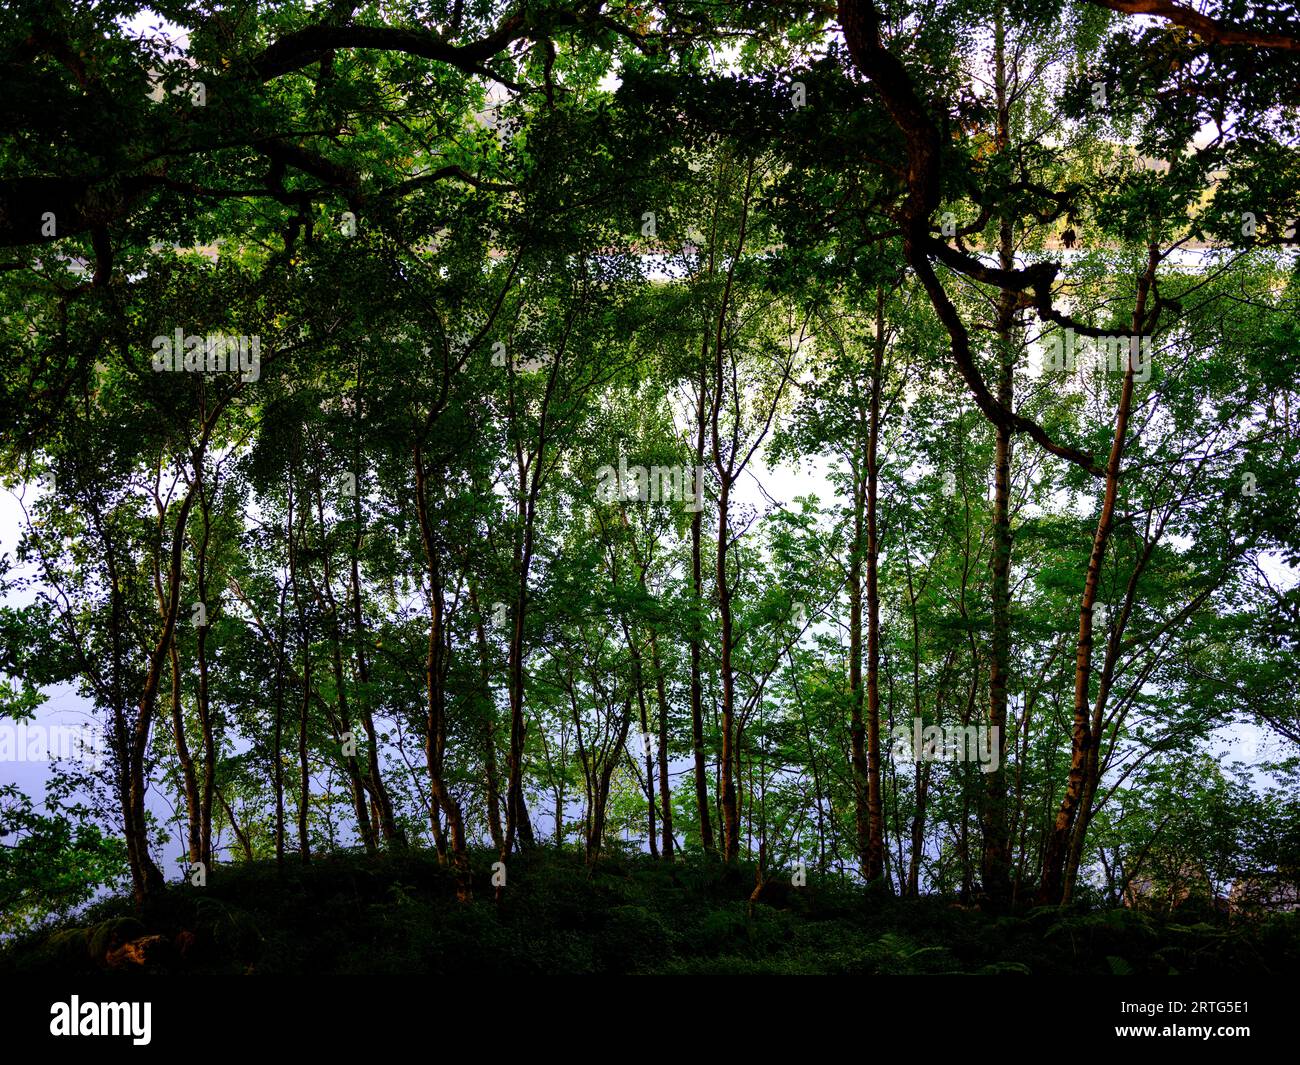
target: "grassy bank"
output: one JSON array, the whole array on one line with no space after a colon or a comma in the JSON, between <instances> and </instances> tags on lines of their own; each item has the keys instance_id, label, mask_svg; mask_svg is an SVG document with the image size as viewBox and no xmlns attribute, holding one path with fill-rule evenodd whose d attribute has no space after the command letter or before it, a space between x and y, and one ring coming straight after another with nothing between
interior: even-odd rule
<instances>
[{"instance_id":1,"label":"grassy bank","mask_svg":"<svg viewBox=\"0 0 1300 1065\"><path fill-rule=\"evenodd\" d=\"M671 973L1142 975L1289 974L1300 961L1300 914L1235 924L1185 915L1162 917L1125 910L1077 911L1035 910L997 918L940 899L902 900L867 896L861 888L810 877L807 888L790 888L787 877L774 882L762 901L752 904L753 868L726 870L700 860L665 865L641 856L612 856L590 869L576 856L543 850L511 859L502 899L494 900L490 852L475 855L474 902L457 903L450 874L425 852L375 858L337 853L310 864L259 862L215 868L205 887L173 886L149 913L137 913L127 898L106 900L68 924L27 936L0 951L0 973L74 976L93 973L236 974L428 973L464 977L501 975Z\"/></svg>"}]
</instances>

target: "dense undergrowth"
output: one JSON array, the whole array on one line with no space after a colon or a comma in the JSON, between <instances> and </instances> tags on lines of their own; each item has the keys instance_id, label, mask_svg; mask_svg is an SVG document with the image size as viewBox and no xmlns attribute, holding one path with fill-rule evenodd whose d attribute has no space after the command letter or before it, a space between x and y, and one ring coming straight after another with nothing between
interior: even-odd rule
<instances>
[{"instance_id":1,"label":"dense undergrowth","mask_svg":"<svg viewBox=\"0 0 1300 1065\"><path fill-rule=\"evenodd\" d=\"M473 902L457 903L452 877L425 851L377 858L345 853L318 858L311 864L257 862L216 868L205 887L173 886L149 913L137 913L127 898L106 899L70 922L31 934L0 949L0 973L69 976L104 972L268 974L423 973L465 977L516 974L726 973L919 974L1262 975L1294 972L1300 957L1300 913L1235 924L1180 915L1161 917L1128 910L1036 910L996 918L942 899L903 900L869 896L859 887L811 877L805 889L776 880L764 900L750 905L753 868L726 870L698 859L665 865L643 856L611 856L589 869L579 856L542 850L512 858L499 903L490 882L493 853L476 854Z\"/></svg>"}]
</instances>

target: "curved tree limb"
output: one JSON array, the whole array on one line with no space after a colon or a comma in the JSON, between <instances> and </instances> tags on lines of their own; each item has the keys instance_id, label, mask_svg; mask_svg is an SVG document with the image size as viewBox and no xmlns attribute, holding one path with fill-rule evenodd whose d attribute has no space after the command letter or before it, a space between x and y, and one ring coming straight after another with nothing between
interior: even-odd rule
<instances>
[{"instance_id":1,"label":"curved tree limb","mask_svg":"<svg viewBox=\"0 0 1300 1065\"><path fill-rule=\"evenodd\" d=\"M1170 0L1089 0L1094 4L1123 14L1156 16L1188 30L1208 43L1225 46L1242 46L1291 52L1300 52L1300 38L1290 34L1271 32L1221 21Z\"/></svg>"},{"instance_id":2,"label":"curved tree limb","mask_svg":"<svg viewBox=\"0 0 1300 1065\"><path fill-rule=\"evenodd\" d=\"M1008 271L990 267L930 237L928 220L939 204L940 134L901 61L884 46L880 33L880 16L872 0L838 0L839 19L854 65L872 84L883 105L904 138L907 153L906 194L900 212L904 256L924 286L938 316L949 333L953 358L979 409L994 425L1027 435L1051 453L1076 464L1098 477L1104 474L1091 455L1055 442L1039 424L999 404L981 375L971 349L968 330L931 265L931 255L971 277L1020 292L1031 287L1036 293L1035 308L1044 300L1050 310L1050 286L1059 267L1045 262L1022 270Z\"/></svg>"}]
</instances>

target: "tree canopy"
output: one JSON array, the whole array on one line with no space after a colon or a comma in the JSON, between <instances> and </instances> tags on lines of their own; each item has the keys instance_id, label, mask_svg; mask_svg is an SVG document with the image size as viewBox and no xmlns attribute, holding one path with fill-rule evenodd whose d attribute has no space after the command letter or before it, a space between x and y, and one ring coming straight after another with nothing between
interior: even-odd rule
<instances>
[{"instance_id":1,"label":"tree canopy","mask_svg":"<svg viewBox=\"0 0 1300 1065\"><path fill-rule=\"evenodd\" d=\"M1300 212L1300 45L1293 6L1229 0L843 0L838 4L494 0L370 3L14 0L0 18L0 405L2 473L14 503L0 561L0 726L49 729L51 691L73 690L103 738L102 758L60 762L42 797L8 781L0 791L0 931L20 931L128 879L140 905L222 863L308 863L333 851L434 849L468 902L484 869L500 898L516 854L553 846L595 863L617 849L754 870L753 901L810 871L900 896L949 895L994 910L1084 900L1111 906L1236 905L1246 886L1270 904L1294 904L1300 865L1296 664L1300 664L1300 383L1296 227Z\"/></svg>"}]
</instances>

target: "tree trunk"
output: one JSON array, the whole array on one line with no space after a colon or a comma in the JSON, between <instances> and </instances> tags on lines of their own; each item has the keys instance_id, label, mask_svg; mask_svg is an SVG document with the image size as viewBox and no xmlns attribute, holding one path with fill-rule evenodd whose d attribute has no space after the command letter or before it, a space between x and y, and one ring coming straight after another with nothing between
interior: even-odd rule
<instances>
[{"instance_id":1,"label":"tree trunk","mask_svg":"<svg viewBox=\"0 0 1300 1065\"><path fill-rule=\"evenodd\" d=\"M193 504L198 481L195 477L183 499L173 528L162 630L151 652L135 721L128 729L123 714L118 723L119 753L126 756L120 764L126 773L122 789L124 824L135 901L141 906L155 898L165 887L164 877L150 856L144 798L148 785L146 759L164 659L170 655L179 608L186 523ZM222 408L220 404L206 417L201 437L193 452L196 465L201 466L210 434ZM113 587L118 588L115 572L110 571Z\"/></svg>"},{"instance_id":2,"label":"tree trunk","mask_svg":"<svg viewBox=\"0 0 1300 1065\"><path fill-rule=\"evenodd\" d=\"M1065 792L1047 840L1039 899L1043 905L1063 902L1063 875L1070 835L1083 798L1091 749L1100 739L1093 734L1089 719L1089 694L1092 654L1092 615L1105 554L1112 528L1117 498L1120 468L1131 410L1135 367L1131 353L1121 389L1114 434L1106 469L1105 489L1088 564L1080 610L1079 634L1076 661L1071 761ZM1147 269L1139 280L1132 325L1135 342L1139 343L1145 324L1147 299L1159 261L1158 247L1153 242L1148 249Z\"/></svg>"},{"instance_id":3,"label":"tree trunk","mask_svg":"<svg viewBox=\"0 0 1300 1065\"><path fill-rule=\"evenodd\" d=\"M285 654L284 611L287 588L281 588L279 618L280 632L277 647L277 660L275 682L273 737L273 783L275 794L275 850L277 867L282 869L285 855L285 802L283 744L284 678Z\"/></svg>"},{"instance_id":4,"label":"tree trunk","mask_svg":"<svg viewBox=\"0 0 1300 1065\"><path fill-rule=\"evenodd\" d=\"M650 639L652 666L655 675L656 691L659 711L658 720L658 761L661 828L662 832L661 854L664 861L672 862L675 842L672 827L671 792L669 773L668 740L669 732L669 706L666 692L665 679L656 636L652 631Z\"/></svg>"},{"instance_id":5,"label":"tree trunk","mask_svg":"<svg viewBox=\"0 0 1300 1065\"><path fill-rule=\"evenodd\" d=\"M690 631L690 701L695 795L702 847L707 856L716 854L704 748L703 712L703 686L701 662L703 637L702 631L703 605L702 576L702 508L692 515L691 530L692 608ZM704 451L706 378L702 369L696 407L697 431L695 457L697 470L702 467Z\"/></svg>"},{"instance_id":6,"label":"tree trunk","mask_svg":"<svg viewBox=\"0 0 1300 1065\"><path fill-rule=\"evenodd\" d=\"M418 445L413 453L418 517L429 582L430 624L425 670L426 680L426 757L431 791L436 807L446 816L453 866L456 874L458 899L469 902L472 894L470 869L462 818L459 804L446 786L443 776L443 763L446 740L445 683L450 647L445 630L445 608L439 552L429 517L426 473L421 449ZM432 812L435 839L440 832L436 812Z\"/></svg>"},{"instance_id":7,"label":"tree trunk","mask_svg":"<svg viewBox=\"0 0 1300 1065\"><path fill-rule=\"evenodd\" d=\"M911 825L911 844L907 877L907 896L914 898L919 897L919 869L922 858L930 776L931 763L919 761L915 763L915 810Z\"/></svg>"},{"instance_id":8,"label":"tree trunk","mask_svg":"<svg viewBox=\"0 0 1300 1065\"><path fill-rule=\"evenodd\" d=\"M866 460L867 474L866 518L867 522L866 575L868 618L867 659L867 796L869 827L865 876L869 884L882 881L884 872L884 844L880 765L880 715L879 711L880 629L878 575L879 538L878 529L878 448L885 334L884 312L885 292L882 286L877 291L876 324L873 365L869 435Z\"/></svg>"},{"instance_id":9,"label":"tree trunk","mask_svg":"<svg viewBox=\"0 0 1300 1065\"><path fill-rule=\"evenodd\" d=\"M1009 426L996 426L995 483L991 569L992 631L989 683L990 696L989 709L990 744L999 744L998 766L986 774L986 790L982 812L984 844L982 859L982 890L987 905L994 910L1003 910L1009 898L1010 844L1007 828L1007 797L1004 741L1007 715L1010 632L1010 572L1012 541L1010 522L1011 434ZM1013 401L1013 332L1017 293L1003 289L998 306L997 326L999 363L998 402L1009 410ZM1005 153L1010 145L1010 114L1008 101L1003 10L998 6L995 23L995 89L998 111L997 150ZM999 264L1005 271L1014 268L1014 240L1010 221L1005 215L999 225Z\"/></svg>"},{"instance_id":10,"label":"tree trunk","mask_svg":"<svg viewBox=\"0 0 1300 1065\"><path fill-rule=\"evenodd\" d=\"M212 830L217 752L209 698L207 640L211 618L205 616L203 625L198 628L196 643L198 671L197 708L204 753L203 779L200 808L201 820L201 860L207 867L212 864ZM197 588L199 599L206 611L212 604L208 604L207 571L207 557L211 534L211 500L204 485L204 471L201 461L196 470L202 530L198 547Z\"/></svg>"},{"instance_id":11,"label":"tree trunk","mask_svg":"<svg viewBox=\"0 0 1300 1065\"><path fill-rule=\"evenodd\" d=\"M195 770L186 739L182 701L181 666L174 633L170 648L170 661L172 674L171 715L186 802L189 862L197 863L203 860L202 835L200 809L201 805Z\"/></svg>"},{"instance_id":12,"label":"tree trunk","mask_svg":"<svg viewBox=\"0 0 1300 1065\"><path fill-rule=\"evenodd\" d=\"M288 489L288 554L290 581L293 592L295 615L299 619L300 637L302 644L302 667L300 671L302 690L298 727L298 758L299 780L297 815L298 842L301 862L306 865L311 859L309 835L310 777L308 754L308 723L312 678L311 633L304 618L302 601L297 574L297 545L294 535L294 494L291 482Z\"/></svg>"},{"instance_id":13,"label":"tree trunk","mask_svg":"<svg viewBox=\"0 0 1300 1065\"><path fill-rule=\"evenodd\" d=\"M870 880L870 822L868 796L869 765L866 750L863 704L864 693L862 676L863 560L865 553L865 527L866 486L862 468L855 463L853 467L854 536L849 566L849 638L850 725L850 756L854 795L856 842L861 874L865 880Z\"/></svg>"},{"instance_id":14,"label":"tree trunk","mask_svg":"<svg viewBox=\"0 0 1300 1065\"><path fill-rule=\"evenodd\" d=\"M656 805L654 781L654 753L652 749L645 695L642 657L635 643L633 633L626 620L622 620L622 626L631 657L634 687L638 707L646 774L645 789L647 808L648 844L651 856L657 860L659 855L656 825Z\"/></svg>"},{"instance_id":15,"label":"tree trunk","mask_svg":"<svg viewBox=\"0 0 1300 1065\"><path fill-rule=\"evenodd\" d=\"M318 592L308 573L308 583L318 603L322 603L328 621L331 661L338 707L338 715L336 720L330 715L336 742L342 743L350 736L355 747L356 737L352 727L346 680L343 668L341 636L338 605L332 590L332 575L328 552L322 490L318 478L316 488L316 507L323 551L322 580L321 588ZM344 752L343 757L346 776L348 780L358 832L368 854L377 851L377 843L367 799L366 783L361 772L355 752L351 753Z\"/></svg>"},{"instance_id":16,"label":"tree trunk","mask_svg":"<svg viewBox=\"0 0 1300 1065\"><path fill-rule=\"evenodd\" d=\"M496 756L495 729L495 705L491 694L489 650L482 610L477 598L477 592L471 582L469 592L471 609L475 612L476 637L479 654L481 696L484 714L483 729L486 797L489 830L495 850L501 851L504 840L500 811L499 788L499 776Z\"/></svg>"},{"instance_id":17,"label":"tree trunk","mask_svg":"<svg viewBox=\"0 0 1300 1065\"><path fill-rule=\"evenodd\" d=\"M718 593L720 622L720 678L722 683L721 732L721 807L723 823L723 860L730 864L738 859L740 829L739 806L735 777L736 745L734 702L734 680L731 657L733 636L731 606L731 593L727 570L729 530L728 519L731 483L724 473L720 492L717 543L716 581Z\"/></svg>"},{"instance_id":18,"label":"tree trunk","mask_svg":"<svg viewBox=\"0 0 1300 1065\"><path fill-rule=\"evenodd\" d=\"M382 778L379 756L379 740L367 694L370 678L369 664L366 648L364 617L361 602L361 587L358 556L360 551L361 529L358 504L357 530L354 537L351 561L351 588L356 666L360 687L357 702L359 715L367 738L369 787L383 839L390 848L400 849L406 846L405 835L397 824L390 796Z\"/></svg>"}]
</instances>

